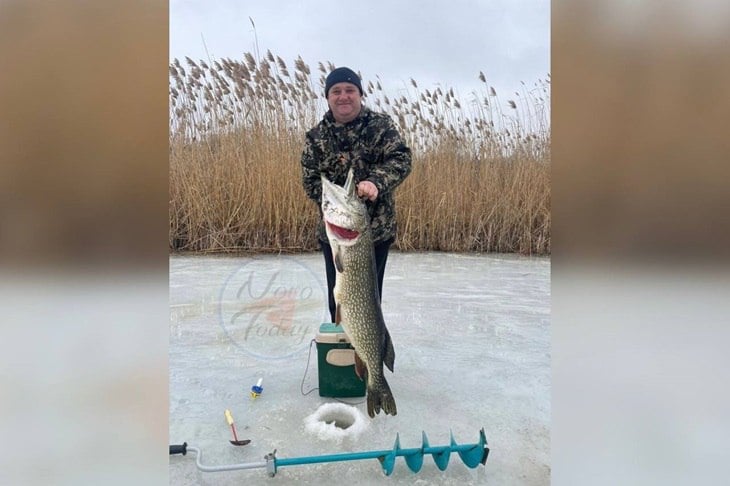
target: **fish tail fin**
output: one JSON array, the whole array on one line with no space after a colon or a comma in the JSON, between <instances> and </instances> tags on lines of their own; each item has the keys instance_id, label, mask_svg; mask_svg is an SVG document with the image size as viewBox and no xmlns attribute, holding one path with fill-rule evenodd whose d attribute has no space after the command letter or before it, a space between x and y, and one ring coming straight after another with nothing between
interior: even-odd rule
<instances>
[{"instance_id":1,"label":"fish tail fin","mask_svg":"<svg viewBox=\"0 0 730 486\"><path fill-rule=\"evenodd\" d=\"M382 410L387 415L397 415L397 410L395 401L387 381L383 377L382 381L373 385L368 384L367 395L367 405L368 415L372 418Z\"/></svg>"}]
</instances>

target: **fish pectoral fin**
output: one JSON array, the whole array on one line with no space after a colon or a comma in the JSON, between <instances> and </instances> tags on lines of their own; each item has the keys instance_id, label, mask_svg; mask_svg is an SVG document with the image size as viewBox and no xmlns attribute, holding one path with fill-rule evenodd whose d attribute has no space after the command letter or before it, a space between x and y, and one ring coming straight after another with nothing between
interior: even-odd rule
<instances>
[{"instance_id":1,"label":"fish pectoral fin","mask_svg":"<svg viewBox=\"0 0 730 486\"><path fill-rule=\"evenodd\" d=\"M331 248L333 248L333 258L336 269L339 273L343 273L344 271L344 266L342 260L341 252L339 246L340 245L335 245Z\"/></svg>"},{"instance_id":2,"label":"fish pectoral fin","mask_svg":"<svg viewBox=\"0 0 730 486\"><path fill-rule=\"evenodd\" d=\"M355 353L355 370L356 374L361 381L367 381L367 368L363 361L362 361L357 353Z\"/></svg>"},{"instance_id":3,"label":"fish pectoral fin","mask_svg":"<svg viewBox=\"0 0 730 486\"><path fill-rule=\"evenodd\" d=\"M388 369L392 372L394 372L394 365L395 353L391 338L386 327L385 331L384 342L383 362Z\"/></svg>"}]
</instances>

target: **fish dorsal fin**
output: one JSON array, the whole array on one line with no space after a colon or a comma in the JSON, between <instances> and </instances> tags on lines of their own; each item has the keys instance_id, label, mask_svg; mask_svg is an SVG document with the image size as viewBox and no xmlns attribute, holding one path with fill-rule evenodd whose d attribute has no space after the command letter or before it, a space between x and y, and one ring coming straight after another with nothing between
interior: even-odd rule
<instances>
[{"instance_id":1,"label":"fish dorsal fin","mask_svg":"<svg viewBox=\"0 0 730 486\"><path fill-rule=\"evenodd\" d=\"M394 367L395 353L391 338L386 327L385 329L384 338L383 361L386 367L392 372L394 371Z\"/></svg>"},{"instance_id":2,"label":"fish dorsal fin","mask_svg":"<svg viewBox=\"0 0 730 486\"><path fill-rule=\"evenodd\" d=\"M355 351L355 370L356 374L361 381L367 381L368 372L367 371L367 367Z\"/></svg>"},{"instance_id":3,"label":"fish dorsal fin","mask_svg":"<svg viewBox=\"0 0 730 486\"><path fill-rule=\"evenodd\" d=\"M340 273L344 273L344 265L342 259L342 252L338 244L332 244L333 254L333 259L336 269Z\"/></svg>"},{"instance_id":4,"label":"fish dorsal fin","mask_svg":"<svg viewBox=\"0 0 730 486\"><path fill-rule=\"evenodd\" d=\"M353 197L355 194L354 173L351 167L348 172L347 178L344 186L343 187L348 197Z\"/></svg>"}]
</instances>

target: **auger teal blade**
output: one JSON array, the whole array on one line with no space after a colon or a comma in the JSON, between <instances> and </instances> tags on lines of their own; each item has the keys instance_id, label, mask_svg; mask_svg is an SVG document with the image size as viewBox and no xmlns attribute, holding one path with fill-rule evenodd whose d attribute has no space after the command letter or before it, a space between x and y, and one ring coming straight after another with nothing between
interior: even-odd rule
<instances>
[{"instance_id":1,"label":"auger teal blade","mask_svg":"<svg viewBox=\"0 0 730 486\"><path fill-rule=\"evenodd\" d=\"M461 459L468 468L475 468L480 464L485 465L489 451L484 429L480 429L480 438L479 443L468 449L459 449L458 453ZM452 448L458 446L455 442L452 433L451 440Z\"/></svg>"},{"instance_id":2,"label":"auger teal blade","mask_svg":"<svg viewBox=\"0 0 730 486\"><path fill-rule=\"evenodd\" d=\"M419 472L422 467L423 463L424 455L424 448L427 441L425 431L422 431L423 443L421 448L409 454L404 456L406 463L410 470L415 473Z\"/></svg>"},{"instance_id":3,"label":"auger teal blade","mask_svg":"<svg viewBox=\"0 0 730 486\"><path fill-rule=\"evenodd\" d=\"M446 470L450 457L450 449L446 449L439 452L434 452L432 453L434 461L439 470L444 471Z\"/></svg>"},{"instance_id":4,"label":"auger teal blade","mask_svg":"<svg viewBox=\"0 0 730 486\"><path fill-rule=\"evenodd\" d=\"M399 434L397 434L393 449L387 454L379 458L384 472L387 476L391 475L395 465L395 461L397 456L400 449L399 438Z\"/></svg>"},{"instance_id":5,"label":"auger teal blade","mask_svg":"<svg viewBox=\"0 0 730 486\"><path fill-rule=\"evenodd\" d=\"M431 453L436 464L439 470L443 471L447 468L450 457L451 449L452 446L432 447L428 447L427 444L424 444L424 452ZM453 433L452 435L452 443L453 441Z\"/></svg>"}]
</instances>

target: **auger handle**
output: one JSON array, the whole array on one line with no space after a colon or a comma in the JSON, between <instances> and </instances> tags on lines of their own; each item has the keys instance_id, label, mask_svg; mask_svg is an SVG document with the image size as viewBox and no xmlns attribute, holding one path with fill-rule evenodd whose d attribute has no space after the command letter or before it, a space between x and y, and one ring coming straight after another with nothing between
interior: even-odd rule
<instances>
[{"instance_id":1,"label":"auger handle","mask_svg":"<svg viewBox=\"0 0 730 486\"><path fill-rule=\"evenodd\" d=\"M185 442L181 445L169 445L169 455L173 455L178 454L186 455L187 451L187 446L188 446L187 442Z\"/></svg>"}]
</instances>

